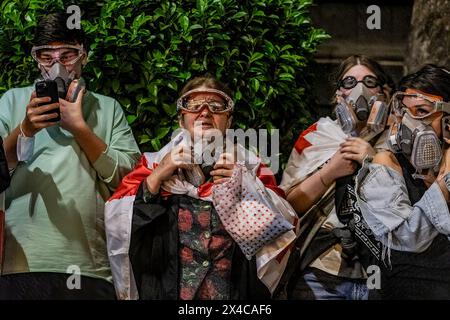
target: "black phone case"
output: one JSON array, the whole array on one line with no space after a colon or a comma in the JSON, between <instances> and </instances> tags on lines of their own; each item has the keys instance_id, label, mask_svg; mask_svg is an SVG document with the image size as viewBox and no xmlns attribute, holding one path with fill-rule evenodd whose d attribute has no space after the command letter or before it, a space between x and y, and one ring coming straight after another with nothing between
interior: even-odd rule
<instances>
[{"instance_id":1,"label":"black phone case","mask_svg":"<svg viewBox=\"0 0 450 320\"><path fill-rule=\"evenodd\" d=\"M41 106L55 103L59 102L58 88L56 82L52 80L43 80L45 81L40 81L35 83L36 95L38 97L50 97L52 101L48 102L39 104L39 106ZM60 120L60 112L59 108L57 109L51 110L47 112L44 113L46 114L58 112L58 117L49 120L47 121L56 122Z\"/></svg>"}]
</instances>

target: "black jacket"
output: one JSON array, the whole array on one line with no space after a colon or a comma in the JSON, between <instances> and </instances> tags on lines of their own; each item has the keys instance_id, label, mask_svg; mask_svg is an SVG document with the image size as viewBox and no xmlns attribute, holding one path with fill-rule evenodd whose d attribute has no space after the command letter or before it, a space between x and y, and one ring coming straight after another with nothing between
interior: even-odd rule
<instances>
[{"instance_id":1,"label":"black jacket","mask_svg":"<svg viewBox=\"0 0 450 320\"><path fill-rule=\"evenodd\" d=\"M133 210L131 239L129 255L140 298L146 300L155 299L174 300L179 298L179 262L178 247L179 243L178 232L178 211L181 202L192 201L191 197L184 195L174 195L167 197L156 196L146 203L143 198L143 184L141 184L135 199ZM255 258L249 262L236 243L233 250L230 293L231 299L270 299L270 292L257 277Z\"/></svg>"}]
</instances>

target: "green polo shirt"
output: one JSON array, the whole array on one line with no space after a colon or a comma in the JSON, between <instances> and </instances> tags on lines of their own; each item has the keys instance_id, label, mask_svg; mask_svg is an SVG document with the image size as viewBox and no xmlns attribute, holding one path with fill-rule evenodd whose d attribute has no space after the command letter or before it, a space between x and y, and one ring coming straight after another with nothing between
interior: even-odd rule
<instances>
[{"instance_id":1,"label":"green polo shirt","mask_svg":"<svg viewBox=\"0 0 450 320\"><path fill-rule=\"evenodd\" d=\"M25 162L19 163L12 177L10 188L6 192L6 225L5 258L3 269L3 274L31 272L48 272L71 273L79 269L82 275L112 280L107 255L104 228L104 204L125 175L130 171L139 157L140 152L119 103L111 98L87 91L83 100L83 117L94 133L109 146L94 164L90 163L71 133L63 129L58 125L41 130L35 136L33 156ZM0 135L4 138L19 125L24 117L33 87L10 89L0 99Z\"/></svg>"}]
</instances>

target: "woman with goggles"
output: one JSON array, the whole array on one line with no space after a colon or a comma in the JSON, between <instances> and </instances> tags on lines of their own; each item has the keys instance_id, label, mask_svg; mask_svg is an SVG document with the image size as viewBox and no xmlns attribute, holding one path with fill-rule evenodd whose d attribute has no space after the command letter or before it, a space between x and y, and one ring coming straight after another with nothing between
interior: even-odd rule
<instances>
[{"instance_id":1,"label":"woman with goggles","mask_svg":"<svg viewBox=\"0 0 450 320\"><path fill-rule=\"evenodd\" d=\"M406 92L397 92L394 94L391 102L392 110L396 115L403 116L404 113L408 113L413 119L423 119L428 118L434 115L438 112L450 113L450 103L444 102L442 97L425 93L419 90L413 89L406 89Z\"/></svg>"},{"instance_id":2,"label":"woman with goggles","mask_svg":"<svg viewBox=\"0 0 450 320\"><path fill-rule=\"evenodd\" d=\"M450 299L450 243L448 239L450 232L450 213L448 209L450 181L450 152L447 147L449 106L450 96L450 72L442 67L431 65L426 65L415 73L405 76L400 82L400 91L393 96L392 105L397 121L392 125L388 141L391 150L378 153L371 164L365 162L357 177L357 198L364 218L378 239L383 243L385 254L380 264L381 286L371 291L371 298L379 299Z\"/></svg>"},{"instance_id":3,"label":"woman with goggles","mask_svg":"<svg viewBox=\"0 0 450 320\"><path fill-rule=\"evenodd\" d=\"M274 279L281 277L283 266L274 251L287 249L295 239L295 233L291 230L296 216L294 211L282 197L283 193L277 186L273 174L267 171L255 155L241 146L230 143L220 147L216 162L210 165L202 155L200 161L193 161L196 157L191 142L195 142L195 137L208 137L211 132L220 133L214 138L221 141L231 125L232 113L234 106L229 88L209 75L192 79L186 84L177 103L180 127L184 129L158 152L143 155L142 165L125 178L121 188L116 191L116 197L134 192L137 197L127 207L131 214L128 221L119 225L115 216L118 212L108 211L109 205L114 209L115 203L107 204L106 219L107 236L111 239L118 239L125 246L118 250L112 241L108 248L111 263L112 269L117 291L133 299L180 299L184 300L268 299L275 286ZM225 218L232 210L223 209L222 205L240 206L243 200L228 197L234 192L224 192L229 184L238 183L241 191L245 192L243 181L247 181L251 185L262 187L267 192L263 199L256 194L239 212L250 217L249 204L259 206L263 200L273 204L276 212L289 211L289 218L282 217L289 227L280 233L272 228L272 220L264 221L264 230L278 232L274 238L268 242L254 255L246 253L235 231L240 222L233 218L231 223ZM242 170L241 163L253 171L250 180L239 180L235 176ZM259 230L256 224L251 226L249 234ZM289 254L285 254L283 261L287 261ZM123 228L132 225L131 231ZM126 252L122 256L116 252ZM264 237L271 234L263 233ZM131 271L134 277L129 277Z\"/></svg>"},{"instance_id":4,"label":"woman with goggles","mask_svg":"<svg viewBox=\"0 0 450 320\"><path fill-rule=\"evenodd\" d=\"M364 76L361 80L357 80L357 78L353 76L347 76L339 81L339 87L342 89L349 90L354 88L358 83L362 83L368 88L373 89L378 87L382 87L383 84L381 82L378 78L372 75L369 74Z\"/></svg>"},{"instance_id":5,"label":"woman with goggles","mask_svg":"<svg viewBox=\"0 0 450 320\"><path fill-rule=\"evenodd\" d=\"M371 235L369 228L363 222L354 197L354 177L363 160L374 156L378 148L382 148L383 139L381 135L387 117L380 117L379 129L369 137L363 135L369 131L368 123L372 117L356 118L356 105L349 103L344 110L346 115L341 117L349 121L335 122L328 118L322 118L302 133L296 143L286 167L280 187L285 190L288 200L302 218L299 225L308 226L297 242L302 253L297 264L288 265L288 269L291 274L286 286L289 299L328 299L351 300L367 299L366 270L369 261L376 259L380 252L379 243ZM335 104L346 104L350 97L353 101L370 101L374 97L389 97L391 89L387 84L393 82L377 62L365 56L354 55L348 58L341 63L337 73ZM367 116L371 111L372 105L366 104Z\"/></svg>"}]
</instances>

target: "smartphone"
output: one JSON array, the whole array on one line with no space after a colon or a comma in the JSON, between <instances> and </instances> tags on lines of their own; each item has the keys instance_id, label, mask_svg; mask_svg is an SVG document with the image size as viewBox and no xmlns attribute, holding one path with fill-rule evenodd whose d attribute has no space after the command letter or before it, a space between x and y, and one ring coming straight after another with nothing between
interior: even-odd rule
<instances>
[{"instance_id":1,"label":"smartphone","mask_svg":"<svg viewBox=\"0 0 450 320\"><path fill-rule=\"evenodd\" d=\"M53 80L42 80L44 81L40 81L36 82L35 86L36 96L39 97L50 97L52 101L48 102L39 104L39 106L47 105L49 104L58 103L59 101L59 97L57 83ZM54 122L60 121L60 112L59 108L57 109L49 110L46 114L54 113L58 113L58 117L51 119L47 121Z\"/></svg>"}]
</instances>

